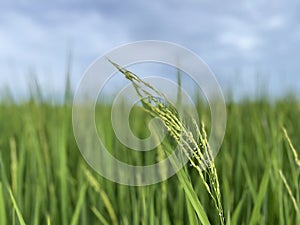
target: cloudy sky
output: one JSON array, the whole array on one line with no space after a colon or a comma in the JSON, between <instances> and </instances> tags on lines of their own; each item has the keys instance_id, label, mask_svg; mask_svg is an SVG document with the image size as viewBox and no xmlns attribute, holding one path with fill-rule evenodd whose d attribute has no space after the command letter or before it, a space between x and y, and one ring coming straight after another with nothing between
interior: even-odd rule
<instances>
[{"instance_id":1,"label":"cloudy sky","mask_svg":"<svg viewBox=\"0 0 300 225\"><path fill-rule=\"evenodd\" d=\"M292 91L299 95L300 91L300 22L300 0L274 0L270 1L262 0L225 1L209 0L154 0L150 1L134 0L74 0L48 1L26 0L0 0L0 88L9 87L15 93L25 93L32 78L35 74L45 91L58 93L63 90L67 60L70 51L72 56L72 83L75 88L84 72L93 60L113 48L126 43L145 39L171 41L187 47L199 55L210 67L214 71L224 91L231 86L236 94L244 93L248 94L255 93L257 82L272 95L280 95L286 91Z\"/></svg>"}]
</instances>

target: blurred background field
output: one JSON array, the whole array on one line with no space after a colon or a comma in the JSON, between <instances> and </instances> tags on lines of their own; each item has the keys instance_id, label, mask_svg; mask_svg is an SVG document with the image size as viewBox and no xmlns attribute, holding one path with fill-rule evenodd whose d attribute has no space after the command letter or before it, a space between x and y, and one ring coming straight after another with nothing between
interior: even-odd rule
<instances>
[{"instance_id":1,"label":"blurred background field","mask_svg":"<svg viewBox=\"0 0 300 225\"><path fill-rule=\"evenodd\" d=\"M195 224L195 213L190 209L182 187L176 176L162 183L145 187L129 187L114 183L96 174L84 161L77 148L72 130L70 105L53 105L46 102L31 101L18 103L11 102L1 103L0 123L1 127L0 144L0 220L1 224L191 224ZM285 125L295 146L299 148L299 121L300 103L291 96L271 102L267 99L245 100L241 102L227 102L228 122L226 135L221 149L215 161L220 180L222 198L226 220L233 224L299 224L299 212L295 207L280 175L281 169L289 184L292 192L299 206L299 168L282 130ZM108 118L107 125L100 128L105 131L104 140L108 149L119 158L130 163L142 165L152 163L156 156L156 151L147 152L147 158L142 154L131 154L126 151L114 151L125 148L116 140ZM212 224L218 224L218 216L212 202L195 170L187 165L186 170ZM139 137L149 135L144 126L146 114L138 111L133 111L132 127ZM109 105L98 105L102 113L109 115ZM16 204L12 200L9 191L13 194ZM24 219L25 223L18 222Z\"/></svg>"}]
</instances>

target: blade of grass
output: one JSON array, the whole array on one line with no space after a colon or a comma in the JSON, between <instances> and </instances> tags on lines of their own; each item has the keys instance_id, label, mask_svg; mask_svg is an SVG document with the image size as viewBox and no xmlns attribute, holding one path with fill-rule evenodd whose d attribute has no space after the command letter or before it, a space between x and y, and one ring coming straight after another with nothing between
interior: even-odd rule
<instances>
[{"instance_id":1,"label":"blade of grass","mask_svg":"<svg viewBox=\"0 0 300 225\"><path fill-rule=\"evenodd\" d=\"M2 219L5 223L2 224L6 224L7 220L8 220L7 215L5 212L4 194L4 188L2 188L2 182L4 187L9 187L9 183L6 174L6 172L2 159L1 149L0 152L0 168L1 174L0 179L1 177L0 183L2 191L1 189L0 196L0 207L2 208L0 213L1 213L0 215L4 213L5 213ZM2 206L1 206L2 204L4 205ZM2 201L1 200L2 198Z\"/></svg>"},{"instance_id":2,"label":"blade of grass","mask_svg":"<svg viewBox=\"0 0 300 225\"><path fill-rule=\"evenodd\" d=\"M10 188L8 187L7 186L9 194L12 202L13 204L14 210L16 211L18 219L20 223L20 225L26 225L26 224L22 215L16 201Z\"/></svg>"},{"instance_id":3,"label":"blade of grass","mask_svg":"<svg viewBox=\"0 0 300 225\"><path fill-rule=\"evenodd\" d=\"M11 138L10 140L10 144L11 162L11 169L12 185L12 191L15 193L17 193L17 174L18 168L17 151L16 142L14 138Z\"/></svg>"},{"instance_id":4,"label":"blade of grass","mask_svg":"<svg viewBox=\"0 0 300 225\"><path fill-rule=\"evenodd\" d=\"M189 201L187 201L187 210L188 214L189 224L193 224L194 225L198 224L197 217L196 217L194 209Z\"/></svg>"},{"instance_id":5,"label":"blade of grass","mask_svg":"<svg viewBox=\"0 0 300 225\"><path fill-rule=\"evenodd\" d=\"M189 202L190 200L190 202L194 209L198 217L203 225L210 225L210 223L207 216L205 211L204 208L200 202L196 193L195 192L193 187L184 170L180 170L177 174L181 184L182 184L186 195Z\"/></svg>"},{"instance_id":6,"label":"blade of grass","mask_svg":"<svg viewBox=\"0 0 300 225\"><path fill-rule=\"evenodd\" d=\"M109 198L105 192L100 188L100 184L99 183L91 173L86 169L85 172L87 179L90 184L94 189L97 193L99 193L102 200L109 214L113 225L117 225L118 224L118 220L111 202Z\"/></svg>"},{"instance_id":7,"label":"blade of grass","mask_svg":"<svg viewBox=\"0 0 300 225\"><path fill-rule=\"evenodd\" d=\"M91 209L94 214L103 225L110 225L110 223L106 220L104 216L100 215L102 214L96 209L98 208L92 207L92 209Z\"/></svg>"},{"instance_id":8,"label":"blade of grass","mask_svg":"<svg viewBox=\"0 0 300 225\"><path fill-rule=\"evenodd\" d=\"M269 169L266 169L265 173L264 174L260 185L258 194L254 202L255 202L254 209L253 209L249 225L253 225L257 224L258 221L259 223L260 217L260 212L263 201L267 190L269 179L270 176Z\"/></svg>"},{"instance_id":9,"label":"blade of grass","mask_svg":"<svg viewBox=\"0 0 300 225\"><path fill-rule=\"evenodd\" d=\"M31 224L35 225L39 225L39 220L41 208L41 198L40 189L38 189L36 195L35 201L34 214L33 223Z\"/></svg>"},{"instance_id":10,"label":"blade of grass","mask_svg":"<svg viewBox=\"0 0 300 225\"><path fill-rule=\"evenodd\" d=\"M67 182L68 178L67 158L68 160L66 149L66 140L65 127L64 127L59 130L58 131L57 137L59 141L56 143L59 150L59 170L60 190L61 211L62 221L62 225L66 225L68 224L69 212L68 208L69 204L69 197L70 197L68 193L68 186Z\"/></svg>"},{"instance_id":11,"label":"blade of grass","mask_svg":"<svg viewBox=\"0 0 300 225\"><path fill-rule=\"evenodd\" d=\"M2 184L0 181L0 224L5 224L3 225L7 224L7 218L6 218L7 216L5 206L4 197L2 188Z\"/></svg>"},{"instance_id":12,"label":"blade of grass","mask_svg":"<svg viewBox=\"0 0 300 225\"><path fill-rule=\"evenodd\" d=\"M79 220L80 215L80 211L83 205L86 192L87 188L87 185L86 184L82 186L79 193L79 197L76 205L75 211L72 217L71 224L72 225L77 225Z\"/></svg>"},{"instance_id":13,"label":"blade of grass","mask_svg":"<svg viewBox=\"0 0 300 225\"><path fill-rule=\"evenodd\" d=\"M245 200L245 195L246 197L245 192L242 197L234 211L232 215L232 218L230 222L231 222L231 225L238 225L238 221L240 214L241 216L242 208L243 204Z\"/></svg>"},{"instance_id":14,"label":"blade of grass","mask_svg":"<svg viewBox=\"0 0 300 225\"><path fill-rule=\"evenodd\" d=\"M46 216L47 225L51 225L51 220L49 215Z\"/></svg>"},{"instance_id":15,"label":"blade of grass","mask_svg":"<svg viewBox=\"0 0 300 225\"><path fill-rule=\"evenodd\" d=\"M255 186L252 180L249 169L247 166L247 164L244 158L243 161L241 164L247 184L247 186L249 189L253 199L255 201L256 197L257 199L257 194L255 190Z\"/></svg>"}]
</instances>

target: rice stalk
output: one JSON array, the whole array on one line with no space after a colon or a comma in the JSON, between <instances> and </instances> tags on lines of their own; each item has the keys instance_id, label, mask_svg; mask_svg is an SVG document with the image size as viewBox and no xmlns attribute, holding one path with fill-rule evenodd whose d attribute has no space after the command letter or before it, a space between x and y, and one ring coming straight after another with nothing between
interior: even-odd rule
<instances>
[{"instance_id":1,"label":"rice stalk","mask_svg":"<svg viewBox=\"0 0 300 225\"><path fill-rule=\"evenodd\" d=\"M283 130L284 135L289 145L294 156L295 161L298 167L300 167L300 160L299 160L297 152L293 145L291 140L285 128L282 128Z\"/></svg>"},{"instance_id":2,"label":"rice stalk","mask_svg":"<svg viewBox=\"0 0 300 225\"><path fill-rule=\"evenodd\" d=\"M294 196L290 186L289 185L284 175L280 169L279 172L279 173L282 180L285 186L292 201L295 209L298 215L299 214L300 216L300 211L298 205L298 204L295 197Z\"/></svg>"},{"instance_id":3,"label":"rice stalk","mask_svg":"<svg viewBox=\"0 0 300 225\"><path fill-rule=\"evenodd\" d=\"M279 170L279 173L282 180L288 193L290 197L296 212L297 212L298 215L300 215L299 203L297 202L295 197L289 184L286 178L282 172L283 171ZM286 129L284 128L282 128L285 138L287 141L293 154L295 162L298 167L300 167L300 160L299 160L297 152L293 145L291 140L288 134Z\"/></svg>"},{"instance_id":4,"label":"rice stalk","mask_svg":"<svg viewBox=\"0 0 300 225\"><path fill-rule=\"evenodd\" d=\"M182 151L188 158L191 166L196 169L206 189L213 200L218 213L221 225L225 224L223 209L221 201L220 185L219 184L218 177L211 150L207 140L207 136L203 122L200 130L194 118L193 123L196 129L199 140L196 139L193 134L180 119L176 109L165 96L165 95L157 90L152 86L141 79L135 74L123 68L114 62L108 59L132 84L140 98L144 110L154 117L160 118L171 136L176 142ZM205 175L208 175L209 181L205 180Z\"/></svg>"}]
</instances>

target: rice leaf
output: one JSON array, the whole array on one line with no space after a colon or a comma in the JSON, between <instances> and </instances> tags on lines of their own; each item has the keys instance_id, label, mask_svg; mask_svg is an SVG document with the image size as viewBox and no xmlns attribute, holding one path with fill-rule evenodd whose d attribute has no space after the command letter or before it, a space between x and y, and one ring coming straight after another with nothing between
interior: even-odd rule
<instances>
[{"instance_id":1,"label":"rice leaf","mask_svg":"<svg viewBox=\"0 0 300 225\"><path fill-rule=\"evenodd\" d=\"M13 204L14 210L16 211L18 219L20 223L20 225L26 225L26 224L22 215L16 201L10 188L8 186L8 191L12 202Z\"/></svg>"},{"instance_id":2,"label":"rice leaf","mask_svg":"<svg viewBox=\"0 0 300 225\"><path fill-rule=\"evenodd\" d=\"M261 216L260 217L260 212L263 201L266 194L267 189L270 175L269 169L266 169L261 182L260 185L258 194L254 202L254 208L251 217L249 225L253 225L257 224L260 220Z\"/></svg>"}]
</instances>

